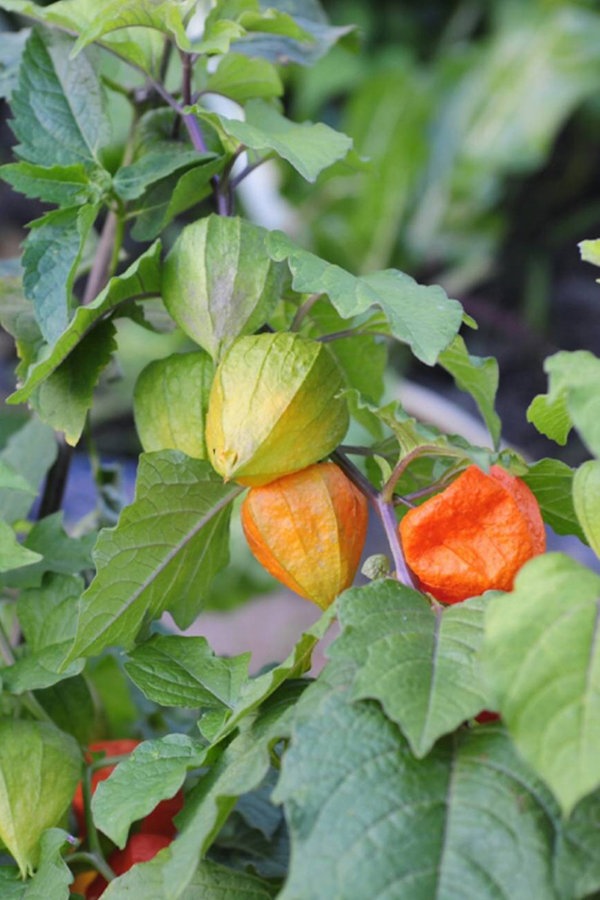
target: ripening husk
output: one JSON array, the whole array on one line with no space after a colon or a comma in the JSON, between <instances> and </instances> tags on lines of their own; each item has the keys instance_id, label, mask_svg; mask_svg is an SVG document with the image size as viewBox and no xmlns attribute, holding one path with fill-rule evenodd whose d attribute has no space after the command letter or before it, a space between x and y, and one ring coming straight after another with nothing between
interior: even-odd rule
<instances>
[{"instance_id":1,"label":"ripening husk","mask_svg":"<svg viewBox=\"0 0 600 900\"><path fill-rule=\"evenodd\" d=\"M399 527L403 550L408 565L419 580L421 587L442 603L453 604L492 589L510 591L517 573L526 561L545 550L546 538L544 525L536 498L524 482L497 466L493 466L488 475L475 466L470 466L447 488L404 516Z\"/></svg>"},{"instance_id":2,"label":"ripening husk","mask_svg":"<svg viewBox=\"0 0 600 900\"><path fill-rule=\"evenodd\" d=\"M265 485L251 488L241 506L241 519L244 532L252 553L270 574L296 593L326 609L341 592L352 584L359 564L366 537L368 518L367 499L334 463L319 463Z\"/></svg>"},{"instance_id":3,"label":"ripening husk","mask_svg":"<svg viewBox=\"0 0 600 900\"><path fill-rule=\"evenodd\" d=\"M339 443L346 433L349 417L346 400L338 395L344 386L341 372L333 356L323 344L291 333L281 332L242 337L233 344L217 368L210 394L206 425L206 445L212 465L226 480L233 479L247 486L261 485L310 465L328 455Z\"/></svg>"}]
</instances>

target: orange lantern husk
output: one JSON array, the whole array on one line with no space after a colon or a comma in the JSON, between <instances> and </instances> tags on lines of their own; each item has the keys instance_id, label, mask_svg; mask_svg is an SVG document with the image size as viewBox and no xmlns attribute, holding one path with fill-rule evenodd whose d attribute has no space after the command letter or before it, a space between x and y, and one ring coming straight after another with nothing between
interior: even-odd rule
<instances>
[{"instance_id":1,"label":"orange lantern husk","mask_svg":"<svg viewBox=\"0 0 600 900\"><path fill-rule=\"evenodd\" d=\"M336 596L353 582L365 542L368 519L368 503L363 493L353 484L336 464L328 462L315 464L262 486L250 488L241 508L242 527L251 551L268 572L287 587L326 610Z\"/></svg>"},{"instance_id":2,"label":"orange lantern husk","mask_svg":"<svg viewBox=\"0 0 600 900\"><path fill-rule=\"evenodd\" d=\"M400 522L399 531L407 564L418 579L422 588L442 603L456 603L491 589L511 590L516 573L526 561L545 550L546 538L544 525L536 498L525 483L498 466L492 466L488 475L476 466L470 466L448 488L407 513Z\"/></svg>"}]
</instances>

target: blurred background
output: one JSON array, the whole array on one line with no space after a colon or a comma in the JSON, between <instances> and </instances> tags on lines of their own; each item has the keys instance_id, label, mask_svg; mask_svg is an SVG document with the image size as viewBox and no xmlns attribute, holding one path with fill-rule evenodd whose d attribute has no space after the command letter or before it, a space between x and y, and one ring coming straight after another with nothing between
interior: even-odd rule
<instances>
[{"instance_id":1,"label":"blurred background","mask_svg":"<svg viewBox=\"0 0 600 900\"><path fill-rule=\"evenodd\" d=\"M600 354L600 290L594 269L580 260L577 242L600 236L600 8L596 0L321 0L335 25L355 24L357 29L310 69L292 65L284 71L287 115L299 120L324 121L354 138L355 156L325 173L314 186L303 181L286 167L269 187L276 226L286 226L304 246L357 274L395 266L422 282L441 284L477 321L480 329L464 334L472 353L498 357L501 376L498 403L506 440L534 459L551 453L576 466L587 455L575 437L562 449L548 443L526 421L525 410L534 396L547 389L542 360L557 349L586 349ZM100 404L95 429L101 450L120 458L138 451L130 410L131 384L153 350L149 333L130 325L121 333L121 392L112 387ZM15 194L0 181L0 258L17 257L27 222L40 215L40 205ZM422 366L395 349L394 363L397 374L470 411L469 400L459 393L443 372ZM219 581L215 591L235 601L269 585L257 571L248 567L247 585L240 589L241 563L228 587ZM0 385L5 394L12 389L12 341L0 338ZM0 163L10 161L13 140L4 103L0 100ZM256 213L251 189L240 198L248 216ZM0 30L13 30L16 20L0 12ZM75 484L69 504L82 499ZM241 561L245 559L241 536L236 536ZM130 491L133 478L126 470L126 487Z\"/></svg>"}]
</instances>

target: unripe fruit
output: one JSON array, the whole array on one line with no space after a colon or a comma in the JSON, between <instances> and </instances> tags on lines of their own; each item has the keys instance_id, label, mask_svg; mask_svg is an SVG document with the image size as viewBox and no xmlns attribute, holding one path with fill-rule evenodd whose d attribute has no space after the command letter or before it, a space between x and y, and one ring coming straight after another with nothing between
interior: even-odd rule
<instances>
[{"instance_id":1,"label":"unripe fruit","mask_svg":"<svg viewBox=\"0 0 600 900\"><path fill-rule=\"evenodd\" d=\"M516 573L526 561L545 550L546 539L544 525L536 498L524 481L493 465L488 475L475 466L470 466L448 488L405 515L399 526L403 549L407 563L418 579L422 588L443 603L456 603L489 590L511 590Z\"/></svg>"},{"instance_id":2,"label":"unripe fruit","mask_svg":"<svg viewBox=\"0 0 600 900\"><path fill-rule=\"evenodd\" d=\"M338 594L351 585L358 567L366 536L368 520L368 505L365 496L334 463L319 463L249 491L241 507L241 520L245 536L255 557L275 578L294 591L325 609L331 604Z\"/></svg>"},{"instance_id":3,"label":"unripe fruit","mask_svg":"<svg viewBox=\"0 0 600 900\"><path fill-rule=\"evenodd\" d=\"M262 485L316 462L329 454L343 438L348 426L349 416L345 399L338 396L344 385L342 375L335 360L324 344L291 333L263 334L239 338L228 351L217 368L209 399L206 427L206 444L209 457L215 469L227 480L232 479L249 486Z\"/></svg>"}]
</instances>

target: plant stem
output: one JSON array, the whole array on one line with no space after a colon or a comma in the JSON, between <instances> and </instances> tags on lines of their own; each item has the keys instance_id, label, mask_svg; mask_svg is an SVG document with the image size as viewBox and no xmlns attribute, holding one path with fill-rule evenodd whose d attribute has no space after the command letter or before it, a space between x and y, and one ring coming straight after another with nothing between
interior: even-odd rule
<instances>
[{"instance_id":1,"label":"plant stem","mask_svg":"<svg viewBox=\"0 0 600 900\"><path fill-rule=\"evenodd\" d=\"M21 703L36 720L48 722L52 722L51 718L43 708L30 690L20 695L19 699ZM0 657L7 666L15 664L15 658L12 646L1 621L0 622Z\"/></svg>"},{"instance_id":2,"label":"plant stem","mask_svg":"<svg viewBox=\"0 0 600 900\"><path fill-rule=\"evenodd\" d=\"M409 587L414 588L415 584L405 561L400 541L397 522L393 504L385 501L381 494L376 497L375 504L384 528L395 566L395 573L397 580Z\"/></svg>"},{"instance_id":3,"label":"plant stem","mask_svg":"<svg viewBox=\"0 0 600 900\"><path fill-rule=\"evenodd\" d=\"M39 520L60 510L62 503L74 450L72 446L67 444L63 436L57 434L58 452L56 460L48 471L37 515L37 519Z\"/></svg>"},{"instance_id":4,"label":"plant stem","mask_svg":"<svg viewBox=\"0 0 600 900\"><path fill-rule=\"evenodd\" d=\"M409 465L420 456L433 455L464 458L465 454L461 451L452 448L429 444L423 444L415 448L405 455L394 468L390 477L383 487L381 494L383 499L387 502L393 504L393 496L396 485Z\"/></svg>"},{"instance_id":5,"label":"plant stem","mask_svg":"<svg viewBox=\"0 0 600 900\"><path fill-rule=\"evenodd\" d=\"M305 317L310 311L316 302L322 296L322 293L314 293L309 296L299 307L292 321L290 328L291 331L295 331L299 330L300 325Z\"/></svg>"},{"instance_id":6,"label":"plant stem","mask_svg":"<svg viewBox=\"0 0 600 900\"><path fill-rule=\"evenodd\" d=\"M89 867L97 871L109 882L115 879L115 874L106 861L103 856L96 853L85 851L76 851L68 856L68 860L69 864L76 863L82 863Z\"/></svg>"},{"instance_id":7,"label":"plant stem","mask_svg":"<svg viewBox=\"0 0 600 900\"><path fill-rule=\"evenodd\" d=\"M89 274L82 300L82 305L87 305L95 298L105 285L108 279L111 262L114 257L115 238L117 233L118 217L116 212L109 210L104 223L93 265Z\"/></svg>"}]
</instances>

